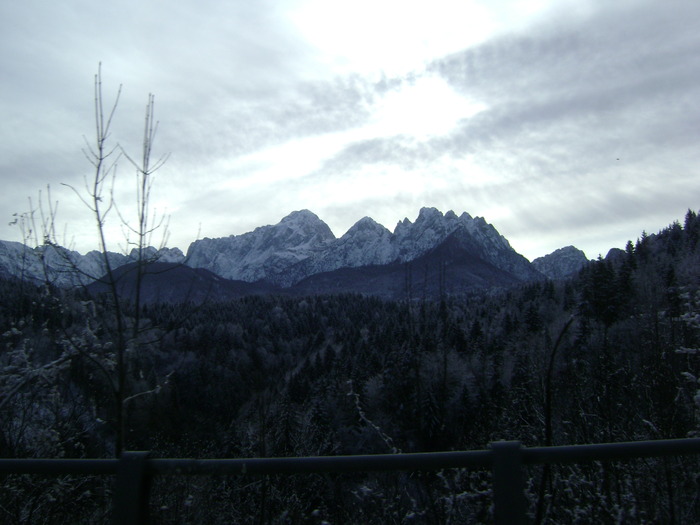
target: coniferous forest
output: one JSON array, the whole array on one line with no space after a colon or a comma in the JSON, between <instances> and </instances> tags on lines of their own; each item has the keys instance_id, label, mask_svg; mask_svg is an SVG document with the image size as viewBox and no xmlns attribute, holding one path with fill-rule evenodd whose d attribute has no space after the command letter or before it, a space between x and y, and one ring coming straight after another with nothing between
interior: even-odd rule
<instances>
[{"instance_id":1,"label":"coniferous forest","mask_svg":"<svg viewBox=\"0 0 700 525\"><path fill-rule=\"evenodd\" d=\"M298 297L254 296L224 303L152 304L115 314L109 298L8 279L0 282L0 457L98 458L115 456L120 449L152 451L154 457L224 458L331 455L482 449L495 439L520 440L527 446L612 442L697 436L700 426L700 218L690 210L684 219L592 262L571 278L427 299L386 300L356 295ZM489 472L454 468L445 471L330 475L170 477L155 480L150 502L154 523L487 523L493 519ZM687 457L527 467L527 494L531 518L542 523L695 523L700 519L700 459ZM108 523L114 481L108 477L7 475L0 485L0 521L4 523ZM126 333L123 355L115 351L117 332Z\"/></svg>"}]
</instances>

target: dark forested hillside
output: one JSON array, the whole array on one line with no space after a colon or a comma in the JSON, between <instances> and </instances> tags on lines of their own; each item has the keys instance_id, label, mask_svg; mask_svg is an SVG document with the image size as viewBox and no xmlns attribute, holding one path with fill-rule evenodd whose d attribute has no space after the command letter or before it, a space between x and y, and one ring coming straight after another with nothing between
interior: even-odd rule
<instances>
[{"instance_id":1,"label":"dark forested hillside","mask_svg":"<svg viewBox=\"0 0 700 525\"><path fill-rule=\"evenodd\" d=\"M357 295L303 297L253 296L227 302L192 305L150 304L141 312L143 328L129 345L126 448L152 450L155 456L253 457L406 452L482 448L495 439L518 439L528 446L685 437L700 432L700 355L700 219L690 210L684 220L593 262L569 280L540 282L437 300L388 301ZM114 453L115 418L110 400L115 365L107 335L111 333L110 303L12 281L1 281L0 317L2 340L0 398L0 454L4 457L105 457ZM461 470L430 473L161 480L154 488L152 513L157 523L489 523L491 506L487 472ZM696 458L531 468L527 492L533 519L543 523L692 523L700 518ZM111 485L102 479L5 477L0 492L1 522L92 523L106 520Z\"/></svg>"}]
</instances>

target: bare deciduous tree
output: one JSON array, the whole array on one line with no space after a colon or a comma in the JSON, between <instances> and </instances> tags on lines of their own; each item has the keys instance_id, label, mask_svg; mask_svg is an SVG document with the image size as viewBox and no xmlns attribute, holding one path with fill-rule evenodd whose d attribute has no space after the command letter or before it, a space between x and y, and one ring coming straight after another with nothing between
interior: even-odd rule
<instances>
[{"instance_id":1,"label":"bare deciduous tree","mask_svg":"<svg viewBox=\"0 0 700 525\"><path fill-rule=\"evenodd\" d=\"M88 311L95 313L94 305L86 308L85 334L65 333L66 353L56 362L61 364L73 357L80 356L89 360L108 382L114 401L115 452L118 456L125 447L127 403L160 388L160 382L138 389L130 388L128 378L136 351L144 342L144 324L141 318L143 278L149 264L156 261L168 238L168 216L153 211L150 206L155 172L163 166L169 155L164 155L154 162L152 156L158 124L154 117L155 97L149 93L145 113L145 126L140 157L133 157L117 142L111 141L112 125L121 95L121 84L111 106L104 99L100 64L94 79L94 102L95 132L94 141L85 140L84 154L93 168L90 176L84 177L84 188L66 184L87 208L95 224L101 263L96 275L79 266L70 250L62 246L57 237L55 228L57 204L52 202L49 189L45 202L40 195L38 207L34 207L30 199L30 211L15 216L16 223L21 227L24 241L34 240L45 271L47 290L53 282L45 257L50 253L57 254L62 268L76 277L75 282L84 285L96 281L101 282L108 289L106 306L102 320L96 326ZM122 297L119 280L107 231L107 223L112 216L116 216L124 235L123 249L135 262L126 277L134 280L134 297ZM120 209L114 195L119 159L126 159L136 172L135 218L130 221L124 207ZM156 252L148 249L155 233L163 234ZM109 335L108 343L95 346L95 332ZM40 217L38 228L35 222Z\"/></svg>"}]
</instances>

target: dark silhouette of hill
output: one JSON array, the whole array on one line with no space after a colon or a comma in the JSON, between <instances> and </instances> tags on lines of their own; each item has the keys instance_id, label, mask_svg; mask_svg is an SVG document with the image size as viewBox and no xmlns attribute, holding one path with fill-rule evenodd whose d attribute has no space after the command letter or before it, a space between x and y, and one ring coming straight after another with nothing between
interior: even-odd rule
<instances>
[{"instance_id":1,"label":"dark silhouette of hill","mask_svg":"<svg viewBox=\"0 0 700 525\"><path fill-rule=\"evenodd\" d=\"M199 304L205 301L219 302L239 298L244 296L273 293L279 291L277 287L263 281L252 283L225 279L205 269L193 268L177 263L154 262L147 264L141 285L141 300L143 304L160 302L169 303L191 302ZM134 300L136 288L136 262L117 268L114 272L117 283L117 290L121 297L130 300ZM94 295L110 292L107 279L103 278L87 286L88 293Z\"/></svg>"},{"instance_id":2,"label":"dark silhouette of hill","mask_svg":"<svg viewBox=\"0 0 700 525\"><path fill-rule=\"evenodd\" d=\"M438 298L441 293L456 295L478 288L501 287L522 283L523 280L506 271L499 269L475 254L474 248L460 233L456 232L448 236L446 240L426 254L408 263L395 262L389 265L367 266L356 268L344 268L311 276L301 281L286 291L298 295L309 295L337 293L356 293L381 297L387 299L397 299L409 296L416 298ZM533 271L532 280L543 278Z\"/></svg>"}]
</instances>

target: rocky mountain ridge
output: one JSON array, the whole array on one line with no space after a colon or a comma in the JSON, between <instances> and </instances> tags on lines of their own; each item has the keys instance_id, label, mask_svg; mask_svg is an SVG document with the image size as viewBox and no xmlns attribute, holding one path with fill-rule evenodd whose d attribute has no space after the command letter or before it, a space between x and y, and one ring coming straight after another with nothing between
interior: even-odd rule
<instances>
[{"instance_id":1,"label":"rocky mountain ridge","mask_svg":"<svg viewBox=\"0 0 700 525\"><path fill-rule=\"evenodd\" d=\"M402 280L403 265L416 262L425 276L441 267L449 274L452 284L483 286L502 285L564 275L585 258L582 252L570 246L538 265L532 264L514 250L503 236L482 218L463 213L459 216L451 210L444 214L435 208L422 208L414 222L406 218L398 223L392 232L369 217L362 218L338 239L326 224L310 210L294 211L275 225L261 226L250 232L216 239L205 238L191 243L186 256L177 248L147 249L148 258L159 262L183 264L194 269L203 269L225 279L250 283L265 282L277 289L289 289L300 283L297 290L308 289L321 293L323 286L336 278L337 290L354 291L352 276L368 275L367 271L352 273L352 269L373 268L371 272L378 286L384 285L395 289ZM84 255L58 247L48 246L32 249L20 243L0 241L0 276L14 276L40 282L50 281L59 286L86 285L104 274L104 262L101 254L95 250ZM136 261L136 253L128 254L108 253L112 268L117 268Z\"/></svg>"},{"instance_id":2,"label":"rocky mountain ridge","mask_svg":"<svg viewBox=\"0 0 700 525\"><path fill-rule=\"evenodd\" d=\"M287 288L310 276L343 268L353 268L409 262L425 254L439 245L455 232L468 241L480 257L497 268L511 273L522 281L541 277L526 259L514 251L506 239L490 224L480 217L472 218L467 212L458 217L452 210L445 214L434 208L422 208L415 222L405 219L397 224L393 233L369 217L362 218L340 238L336 238L325 223L307 209L292 213L276 225L262 227L246 234L216 239L205 239L192 243L187 253L187 264L193 267L207 269L223 277L251 282L262 279Z\"/></svg>"},{"instance_id":3,"label":"rocky mountain ridge","mask_svg":"<svg viewBox=\"0 0 700 525\"><path fill-rule=\"evenodd\" d=\"M18 242L0 241L0 277L15 277L38 283L49 282L60 287L83 286L91 283L105 274L105 262L101 252L94 250L83 255L77 252L62 247L49 245L33 248ZM177 248L163 248L159 250L149 246L145 252L145 258L172 263L182 262L186 256ZM112 252L106 252L111 267L115 269L138 260L138 252L134 249L128 255Z\"/></svg>"},{"instance_id":4,"label":"rocky mountain ridge","mask_svg":"<svg viewBox=\"0 0 700 525\"><path fill-rule=\"evenodd\" d=\"M550 279L562 279L568 277L577 272L589 261L584 252L572 246L566 246L542 257L537 258L532 261L532 265L541 273Z\"/></svg>"}]
</instances>

